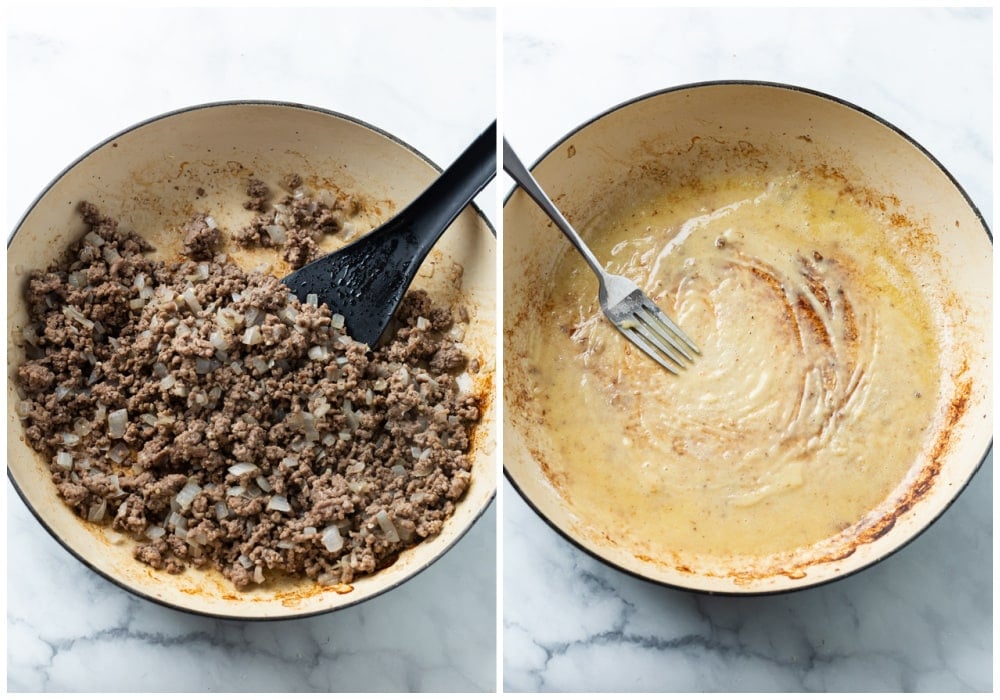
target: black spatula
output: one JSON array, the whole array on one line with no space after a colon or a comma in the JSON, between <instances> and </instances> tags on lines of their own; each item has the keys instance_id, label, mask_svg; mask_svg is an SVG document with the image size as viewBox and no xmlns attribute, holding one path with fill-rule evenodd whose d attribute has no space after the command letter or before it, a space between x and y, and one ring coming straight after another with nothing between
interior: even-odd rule
<instances>
[{"instance_id":1,"label":"black spatula","mask_svg":"<svg viewBox=\"0 0 1000 700\"><path fill-rule=\"evenodd\" d=\"M393 218L356 241L297 270L282 280L300 300L305 301L308 294L316 294L320 304L326 303L332 311L344 317L347 332L357 341L375 347L386 329L420 265L445 230L471 201L496 175L497 122L493 122L430 186Z\"/></svg>"}]
</instances>

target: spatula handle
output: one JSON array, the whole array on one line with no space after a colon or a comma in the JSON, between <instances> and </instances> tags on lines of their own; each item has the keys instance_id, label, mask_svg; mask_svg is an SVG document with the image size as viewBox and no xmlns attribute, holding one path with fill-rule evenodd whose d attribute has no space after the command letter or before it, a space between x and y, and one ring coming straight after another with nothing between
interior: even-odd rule
<instances>
[{"instance_id":1,"label":"spatula handle","mask_svg":"<svg viewBox=\"0 0 1000 700\"><path fill-rule=\"evenodd\" d=\"M444 231L481 190L492 180L496 173L497 124L495 120L480 136L476 138L450 166L422 193L399 214L398 219L408 223L410 229L418 233L416 257L421 258L428 252Z\"/></svg>"}]
</instances>

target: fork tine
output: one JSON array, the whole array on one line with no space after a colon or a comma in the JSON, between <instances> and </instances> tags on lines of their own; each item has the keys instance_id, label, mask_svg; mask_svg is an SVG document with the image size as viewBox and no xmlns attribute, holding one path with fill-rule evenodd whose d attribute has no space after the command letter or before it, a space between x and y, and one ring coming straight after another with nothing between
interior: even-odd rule
<instances>
[{"instance_id":1,"label":"fork tine","mask_svg":"<svg viewBox=\"0 0 1000 700\"><path fill-rule=\"evenodd\" d=\"M652 325L656 321L640 308L636 308L633 313L635 323L630 325L658 350L679 366L684 366L684 359L682 355L690 361L694 361L682 349L677 347L677 342L663 336L663 330Z\"/></svg>"},{"instance_id":2,"label":"fork tine","mask_svg":"<svg viewBox=\"0 0 1000 700\"><path fill-rule=\"evenodd\" d=\"M635 315L653 336L653 340L665 344L678 352L689 361L693 363L694 359L684 346L672 332L670 325L663 322L663 318L667 318L661 313L652 313L647 306L642 306L635 309ZM681 362L679 357L676 361Z\"/></svg>"},{"instance_id":3,"label":"fork tine","mask_svg":"<svg viewBox=\"0 0 1000 700\"><path fill-rule=\"evenodd\" d=\"M630 325L626 326L618 326L625 337L637 346L664 368L673 374L678 375L678 370L666 362L658 351L646 341L646 336L640 330L641 326L637 325ZM679 367L683 366L678 362Z\"/></svg>"},{"instance_id":4,"label":"fork tine","mask_svg":"<svg viewBox=\"0 0 1000 700\"><path fill-rule=\"evenodd\" d=\"M700 355L701 351L694 343L673 320L663 313L661 309L650 301L643 303L643 309L652 315L658 320L688 347L695 353ZM675 345L688 359L693 361L692 357L680 347Z\"/></svg>"}]
</instances>

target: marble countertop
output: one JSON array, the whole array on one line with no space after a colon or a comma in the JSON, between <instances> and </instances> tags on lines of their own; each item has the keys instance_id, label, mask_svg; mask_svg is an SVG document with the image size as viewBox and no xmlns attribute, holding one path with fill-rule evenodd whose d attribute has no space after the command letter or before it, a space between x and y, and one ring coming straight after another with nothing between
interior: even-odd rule
<instances>
[{"instance_id":1,"label":"marble countertop","mask_svg":"<svg viewBox=\"0 0 1000 700\"><path fill-rule=\"evenodd\" d=\"M506 482L501 492L503 547L503 688L508 691L988 691L992 689L992 453L960 498L926 534L882 563L840 582L789 595L747 599L705 596L660 587L631 577L590 558L550 529ZM629 98L674 85L718 79L747 79L791 83L835 95L878 114L920 142L949 169L988 219L992 220L992 18L990 9L846 10L763 9L534 11L508 8L503 13L503 132L529 164L576 126Z\"/></svg>"},{"instance_id":2,"label":"marble countertop","mask_svg":"<svg viewBox=\"0 0 1000 700\"><path fill-rule=\"evenodd\" d=\"M494 691L499 665L505 691L605 690L612 691L980 691L992 689L992 453L960 498L927 533L888 560L849 579L797 594L748 599L703 596L659 587L613 570L579 551L544 524L507 482L484 517L440 561L397 590L335 614L272 623L239 623L183 614L134 597L91 572L50 538L7 485L7 689L11 691ZM755 79L793 83L833 94L881 115L920 142L946 166L992 223L992 17L989 9L833 10L533 10L504 7L501 104L497 104L496 12L492 9L382 10L12 10L8 16L8 232L41 189L72 160L109 135L149 116L201 102L248 98L300 101L357 116L405 140L444 166L501 110L502 128L528 163L580 122L637 95L677 84L716 79ZM497 227L496 200L511 188L503 175L476 200ZM498 510L503 538L502 614L494 596Z\"/></svg>"},{"instance_id":3,"label":"marble countertop","mask_svg":"<svg viewBox=\"0 0 1000 700\"><path fill-rule=\"evenodd\" d=\"M297 9L52 10L13 9L8 15L7 225L10 232L37 194L67 165L101 140L141 120L182 107L221 100L262 99L305 103L351 115L396 135L444 167L496 117L496 12L492 9L399 10ZM461 541L434 565L394 591L342 611L306 619L267 623L221 621L177 612L132 596L93 573L52 540L7 483L7 690L12 691L492 691L497 687L496 508L494 504ZM477 197L478 204L496 225L496 183Z\"/></svg>"}]
</instances>

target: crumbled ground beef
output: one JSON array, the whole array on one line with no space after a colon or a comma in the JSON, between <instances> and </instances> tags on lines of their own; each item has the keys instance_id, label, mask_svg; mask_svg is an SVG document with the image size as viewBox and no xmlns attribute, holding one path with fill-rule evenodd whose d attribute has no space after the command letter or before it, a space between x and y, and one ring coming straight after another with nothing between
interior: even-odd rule
<instances>
[{"instance_id":1,"label":"crumbled ground beef","mask_svg":"<svg viewBox=\"0 0 1000 700\"><path fill-rule=\"evenodd\" d=\"M281 184L289 193L270 207L271 192L264 183L253 179L249 181L247 194L250 198L243 206L258 212L252 222L233 236L241 246L254 246L281 249L283 258L294 268L300 267L320 256L321 250L317 244L326 236L340 233L346 239L353 233L353 228L346 224L348 217L358 214L359 204L357 199L341 194L335 195L327 191L320 192L318 196L307 196L301 176L292 174L285 177Z\"/></svg>"},{"instance_id":2,"label":"crumbled ground beef","mask_svg":"<svg viewBox=\"0 0 1000 700\"><path fill-rule=\"evenodd\" d=\"M266 210L270 196L270 188L262 181L255 178L251 178L248 183L247 194L249 198L244 204L244 208L254 211L262 212Z\"/></svg>"},{"instance_id":3,"label":"crumbled ground beef","mask_svg":"<svg viewBox=\"0 0 1000 700\"><path fill-rule=\"evenodd\" d=\"M211 217L200 213L185 227L183 242L183 252L190 260L210 260L221 240L221 234Z\"/></svg>"},{"instance_id":4,"label":"crumbled ground beef","mask_svg":"<svg viewBox=\"0 0 1000 700\"><path fill-rule=\"evenodd\" d=\"M186 260L167 264L150 259L144 241L86 203L79 208L90 230L71 246L61 263L30 274L25 290L30 322L24 330L26 359L15 374L23 399L18 406L30 445L49 459L52 477L63 500L82 517L105 523L137 540L134 557L152 567L176 573L186 566L214 566L240 588L280 575L305 576L327 583L343 583L391 564L401 550L437 533L470 484L470 433L479 418L479 399L460 393L455 375L467 362L453 338L451 311L435 307L423 291L410 291L398 312L399 330L391 341L373 351L346 336L342 319L327 308L300 303L274 276L241 270L215 251L221 234L208 217L198 216L185 233ZM337 208L284 199L289 230L319 232L338 229ZM251 196L268 196L255 184Z\"/></svg>"}]
</instances>

